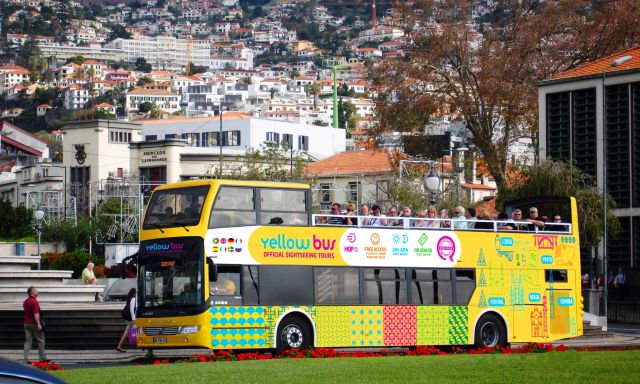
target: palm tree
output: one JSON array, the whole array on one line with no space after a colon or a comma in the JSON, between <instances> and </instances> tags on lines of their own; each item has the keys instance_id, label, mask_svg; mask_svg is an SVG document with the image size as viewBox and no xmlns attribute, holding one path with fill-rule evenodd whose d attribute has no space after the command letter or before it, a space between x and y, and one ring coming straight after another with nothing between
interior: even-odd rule
<instances>
[{"instance_id":1,"label":"palm tree","mask_svg":"<svg viewBox=\"0 0 640 384\"><path fill-rule=\"evenodd\" d=\"M318 83L314 82L305 86L305 93L313 95L313 102L314 110L317 110L317 107L318 97L320 93L320 87Z\"/></svg>"},{"instance_id":2,"label":"palm tree","mask_svg":"<svg viewBox=\"0 0 640 384\"><path fill-rule=\"evenodd\" d=\"M275 96L275 95L279 95L279 90L273 87L269 89L270 97L271 100L273 100Z\"/></svg>"}]
</instances>

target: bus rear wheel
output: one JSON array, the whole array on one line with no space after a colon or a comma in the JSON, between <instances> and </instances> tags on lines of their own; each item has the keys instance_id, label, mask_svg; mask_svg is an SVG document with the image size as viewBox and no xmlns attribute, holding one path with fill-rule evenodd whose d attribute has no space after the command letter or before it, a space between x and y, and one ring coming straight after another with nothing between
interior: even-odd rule
<instances>
[{"instance_id":1,"label":"bus rear wheel","mask_svg":"<svg viewBox=\"0 0 640 384\"><path fill-rule=\"evenodd\" d=\"M485 347L493 348L497 346L500 347L504 347L507 342L507 337L505 325L497 315L492 313L489 313L482 316L476 325L474 346L478 348Z\"/></svg>"},{"instance_id":2,"label":"bus rear wheel","mask_svg":"<svg viewBox=\"0 0 640 384\"><path fill-rule=\"evenodd\" d=\"M277 337L276 350L279 355L286 350L293 349L298 349L303 350L311 347L312 341L311 331L308 323L299 317L295 316L290 316L282 320L282 321L278 328L276 336Z\"/></svg>"}]
</instances>

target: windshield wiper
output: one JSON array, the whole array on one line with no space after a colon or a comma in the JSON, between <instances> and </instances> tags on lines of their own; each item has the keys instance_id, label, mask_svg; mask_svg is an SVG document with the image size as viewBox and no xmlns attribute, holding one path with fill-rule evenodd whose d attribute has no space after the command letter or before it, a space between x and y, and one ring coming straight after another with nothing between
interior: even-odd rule
<instances>
[{"instance_id":1,"label":"windshield wiper","mask_svg":"<svg viewBox=\"0 0 640 384\"><path fill-rule=\"evenodd\" d=\"M160 232L164 234L165 232L162 228L162 224L160 223L149 223L151 224L147 224L152 228L158 229Z\"/></svg>"}]
</instances>

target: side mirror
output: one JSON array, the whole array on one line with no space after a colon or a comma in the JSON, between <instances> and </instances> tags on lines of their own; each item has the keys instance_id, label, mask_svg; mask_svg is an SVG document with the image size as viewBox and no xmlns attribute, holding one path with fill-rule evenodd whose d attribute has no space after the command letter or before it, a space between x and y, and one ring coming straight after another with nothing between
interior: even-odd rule
<instances>
[{"instance_id":1,"label":"side mirror","mask_svg":"<svg viewBox=\"0 0 640 384\"><path fill-rule=\"evenodd\" d=\"M207 258L207 264L209 267L209 281L217 281L218 277L218 273L217 266L213 261L211 258Z\"/></svg>"}]
</instances>

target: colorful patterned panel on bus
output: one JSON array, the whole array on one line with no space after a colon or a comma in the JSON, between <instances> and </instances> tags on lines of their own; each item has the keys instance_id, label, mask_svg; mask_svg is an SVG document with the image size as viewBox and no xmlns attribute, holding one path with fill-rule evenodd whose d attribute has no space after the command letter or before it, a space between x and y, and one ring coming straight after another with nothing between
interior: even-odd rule
<instances>
[{"instance_id":1,"label":"colorful patterned panel on bus","mask_svg":"<svg viewBox=\"0 0 640 384\"><path fill-rule=\"evenodd\" d=\"M357 310L361 316L362 330L361 328L362 340L360 345L370 347L379 346L383 346L383 315L382 311L383 307L362 307Z\"/></svg>"},{"instance_id":2,"label":"colorful patterned panel on bus","mask_svg":"<svg viewBox=\"0 0 640 384\"><path fill-rule=\"evenodd\" d=\"M468 341L468 306L452 306L448 308L449 326L449 344L455 345L456 344L466 344Z\"/></svg>"},{"instance_id":3,"label":"colorful patterned panel on bus","mask_svg":"<svg viewBox=\"0 0 640 384\"><path fill-rule=\"evenodd\" d=\"M265 307L220 306L210 308L210 312L212 316L211 321L212 328L261 328L267 326L265 319L266 315Z\"/></svg>"},{"instance_id":4,"label":"colorful patterned panel on bus","mask_svg":"<svg viewBox=\"0 0 640 384\"><path fill-rule=\"evenodd\" d=\"M212 343L215 348L237 348L268 347L273 345L274 335L275 329L277 322L284 313L292 309L300 309L310 316L311 320L315 322L315 307L287 307L283 306L263 307L258 307L226 306L224 307L213 307L209 310L212 316L211 322L212 328Z\"/></svg>"},{"instance_id":5,"label":"colorful patterned panel on bus","mask_svg":"<svg viewBox=\"0 0 640 384\"><path fill-rule=\"evenodd\" d=\"M421 306L417 308L417 345L448 345L450 340L449 329L449 306Z\"/></svg>"},{"instance_id":6,"label":"colorful patterned panel on bus","mask_svg":"<svg viewBox=\"0 0 640 384\"><path fill-rule=\"evenodd\" d=\"M214 349L229 349L252 348L265 348L271 345L267 343L266 334L266 329L262 328L228 329L214 329L212 331L212 345Z\"/></svg>"},{"instance_id":7,"label":"colorful patterned panel on bus","mask_svg":"<svg viewBox=\"0 0 640 384\"><path fill-rule=\"evenodd\" d=\"M270 341L267 337L267 332L265 318L265 307L239 307L213 307L209 310L212 316L211 320L212 330L212 346L216 349L239 348L253 348L268 347Z\"/></svg>"},{"instance_id":8,"label":"colorful patterned panel on bus","mask_svg":"<svg viewBox=\"0 0 640 384\"><path fill-rule=\"evenodd\" d=\"M399 346L416 345L417 330L416 325L416 306L385 306L383 310L384 316L384 346Z\"/></svg>"},{"instance_id":9,"label":"colorful patterned panel on bus","mask_svg":"<svg viewBox=\"0 0 640 384\"><path fill-rule=\"evenodd\" d=\"M316 346L323 347L340 347L359 346L362 339L361 330L361 317L358 310L354 307L340 306L320 306L316 308L316 329L317 333L316 340Z\"/></svg>"}]
</instances>

